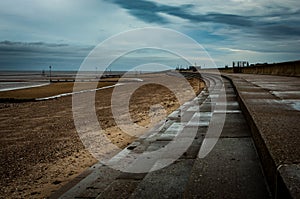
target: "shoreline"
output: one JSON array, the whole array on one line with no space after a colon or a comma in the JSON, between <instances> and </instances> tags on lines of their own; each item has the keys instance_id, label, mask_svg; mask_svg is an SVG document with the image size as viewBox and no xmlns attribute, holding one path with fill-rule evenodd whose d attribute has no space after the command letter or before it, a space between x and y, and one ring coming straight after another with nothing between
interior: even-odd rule
<instances>
[{"instance_id":1,"label":"shoreline","mask_svg":"<svg viewBox=\"0 0 300 199\"><path fill-rule=\"evenodd\" d=\"M22 198L26 197L35 198L47 197L97 162L85 148L81 142L75 129L72 117L72 103L71 96L65 96L54 100L20 103L1 103L0 126L2 136L0 139L1 148L0 167L1 176L3 177L0 183L2 195L8 198ZM158 85L146 85L140 87L132 96L131 100L130 111L131 116L134 122L141 126L146 126L150 124L149 109L152 105L159 104L166 110L166 114L170 114L171 112L179 107L176 97L167 89ZM113 87L96 91L96 104L95 104L98 120L105 131L106 136L116 145L121 148L124 148L132 142L135 138L127 135L117 127L110 109L111 103L110 99L113 89ZM198 93L205 84L199 80L194 79L189 81ZM164 112L158 112L155 118L159 121L165 117ZM178 82L178 89L182 90L180 86L180 82L177 77L171 77L173 80ZM37 87L29 90L40 91ZM133 84L142 84L142 82L136 82ZM58 88L56 84L52 84L56 87L54 90ZM125 92L119 95L125 95ZM181 95L185 95L183 91Z\"/></svg>"}]
</instances>

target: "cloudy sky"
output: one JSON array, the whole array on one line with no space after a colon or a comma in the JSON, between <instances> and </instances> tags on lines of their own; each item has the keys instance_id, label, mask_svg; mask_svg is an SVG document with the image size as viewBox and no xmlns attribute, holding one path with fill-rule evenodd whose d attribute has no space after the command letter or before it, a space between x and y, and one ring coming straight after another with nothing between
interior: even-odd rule
<instances>
[{"instance_id":1,"label":"cloudy sky","mask_svg":"<svg viewBox=\"0 0 300 199\"><path fill-rule=\"evenodd\" d=\"M231 65L233 60L245 60L251 63L277 62L295 60L300 60L300 0L294 0L199 0L195 1L191 0L182 1L176 0L168 0L162 1L152 0L30 0L0 0L0 70L40 70L47 69L50 64L57 70L77 70L85 58L95 46L115 35L132 29L149 27L166 28L174 30L189 36L203 47L218 66ZM123 57L114 63L113 69L120 70L125 70L138 63L146 64L149 60L172 66L183 64L176 58L169 57L161 51L143 50L139 53L133 52ZM144 38L152 37L146 33L138 38L136 42L142 42ZM117 50L118 46L114 45L108 50L107 54ZM183 48L184 44L177 40L176 44L177 48ZM159 42L163 45L165 38L159 37ZM200 61L197 65L206 65ZM129 45L135 45L131 41Z\"/></svg>"}]
</instances>

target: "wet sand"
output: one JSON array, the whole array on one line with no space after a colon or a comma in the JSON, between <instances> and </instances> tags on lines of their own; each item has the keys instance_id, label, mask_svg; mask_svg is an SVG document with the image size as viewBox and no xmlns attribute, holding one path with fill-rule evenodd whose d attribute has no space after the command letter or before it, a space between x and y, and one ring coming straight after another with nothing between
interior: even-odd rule
<instances>
[{"instance_id":1,"label":"wet sand","mask_svg":"<svg viewBox=\"0 0 300 199\"><path fill-rule=\"evenodd\" d=\"M68 96L57 99L36 102L14 103L0 103L0 131L1 135L0 140L0 173L1 179L0 183L1 191L1 196L5 198L41 198L46 197L67 183L82 172L98 161L85 149L75 129L72 113L72 97ZM132 118L137 125L145 126L150 123L149 108L153 105L160 104L165 110L167 115L178 108L179 104L174 94L166 88L162 86L154 84L150 84L142 86L134 92L130 100L130 113ZM136 138L123 132L117 127L112 115L111 108L111 97L113 88L96 91L96 111L98 120L111 142L120 147L124 148ZM45 91L41 92L42 87L6 92L6 94L0 93L0 97L22 97L33 98L65 92L72 88L72 83L59 83L51 84ZM196 92L200 91L204 84L196 79L188 80ZM178 84L178 89L182 91L181 95L185 96L185 91L182 87L181 82L179 77L172 77ZM157 113L156 118L158 121L164 118L165 114L161 113ZM99 86L111 85L111 82ZM143 79L152 78L146 75ZM134 84L142 84L138 82Z\"/></svg>"}]
</instances>

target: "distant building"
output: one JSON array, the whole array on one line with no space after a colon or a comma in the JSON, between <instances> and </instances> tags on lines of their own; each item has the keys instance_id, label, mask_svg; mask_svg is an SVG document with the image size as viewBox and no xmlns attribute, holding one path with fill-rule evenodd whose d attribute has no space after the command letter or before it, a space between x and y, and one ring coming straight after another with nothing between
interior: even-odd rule
<instances>
[{"instance_id":1,"label":"distant building","mask_svg":"<svg viewBox=\"0 0 300 199\"><path fill-rule=\"evenodd\" d=\"M236 73L240 73L242 72L241 68L244 67L249 67L249 62L247 61L233 61L232 68L233 66L233 72Z\"/></svg>"},{"instance_id":2,"label":"distant building","mask_svg":"<svg viewBox=\"0 0 300 199\"><path fill-rule=\"evenodd\" d=\"M176 70L179 71L191 71L195 72L201 69L201 66L189 66L186 68L176 67Z\"/></svg>"},{"instance_id":3,"label":"distant building","mask_svg":"<svg viewBox=\"0 0 300 199\"><path fill-rule=\"evenodd\" d=\"M201 69L201 66L189 66L189 70L190 70L194 72L195 72Z\"/></svg>"}]
</instances>

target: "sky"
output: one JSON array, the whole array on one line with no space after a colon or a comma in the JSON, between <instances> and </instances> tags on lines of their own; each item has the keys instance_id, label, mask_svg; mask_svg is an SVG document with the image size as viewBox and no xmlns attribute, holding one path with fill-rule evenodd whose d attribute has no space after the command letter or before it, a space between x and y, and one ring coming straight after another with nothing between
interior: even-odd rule
<instances>
[{"instance_id":1,"label":"sky","mask_svg":"<svg viewBox=\"0 0 300 199\"><path fill-rule=\"evenodd\" d=\"M0 70L47 70L50 64L54 70L78 70L85 59L95 47L100 45L108 39L131 30L151 27L169 29L183 34L199 43L216 65L207 65L198 58L191 58L190 62L206 67L231 65L233 61L245 60L251 63L269 63L299 60L300 44L300 0L294 0L196 0L167 0L163 1L153 0L140 0L134 1L126 0L0 0ZM150 50L141 49L124 55L119 59L112 62L111 66L94 66L98 67L109 67L113 70L127 70L138 65L153 62L174 67L189 65L163 50L148 49ZM134 46L153 36L148 32L138 36L135 41L126 42L128 46ZM113 45L100 56L106 57L118 50L118 45ZM167 36L156 37L159 47L169 49L164 45ZM185 43L179 39L172 48L185 48ZM185 53L197 56L192 48L186 48Z\"/></svg>"}]
</instances>

